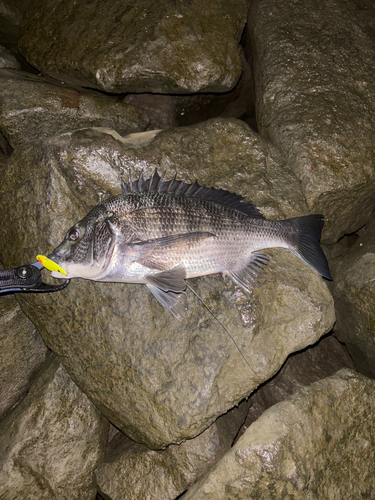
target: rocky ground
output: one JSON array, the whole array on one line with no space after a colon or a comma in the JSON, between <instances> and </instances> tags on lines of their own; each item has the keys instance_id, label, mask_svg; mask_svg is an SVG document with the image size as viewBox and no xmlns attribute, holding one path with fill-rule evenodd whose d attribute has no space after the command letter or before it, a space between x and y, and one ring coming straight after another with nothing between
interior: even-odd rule
<instances>
[{"instance_id":1,"label":"rocky ground","mask_svg":"<svg viewBox=\"0 0 375 500\"><path fill-rule=\"evenodd\" d=\"M267 218L280 219L321 212L326 217L321 241L334 279L330 283L282 248L266 251L272 260L251 296L218 275L194 279L189 282L213 314L191 292L188 296L189 313L181 322L161 307L143 285L100 283L76 279L63 291L53 294L0 295L0 499L96 500L356 499L375 498L375 238L375 144L375 6L370 0L289 1L249 0L172 2L124 1L23 0L16 5L9 0L0 0L0 214L0 259L5 269L36 261L36 254L48 254L63 238L67 230L101 200L121 192L120 179L129 173L149 175L156 167L165 174L242 194L252 200ZM225 325L251 366L247 365L220 323Z\"/></svg>"}]
</instances>

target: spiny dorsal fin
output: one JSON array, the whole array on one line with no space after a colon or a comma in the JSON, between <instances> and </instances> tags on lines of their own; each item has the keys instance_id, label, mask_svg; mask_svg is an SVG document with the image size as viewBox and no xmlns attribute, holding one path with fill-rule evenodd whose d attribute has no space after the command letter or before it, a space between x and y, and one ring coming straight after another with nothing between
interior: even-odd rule
<instances>
[{"instance_id":1,"label":"spiny dorsal fin","mask_svg":"<svg viewBox=\"0 0 375 500\"><path fill-rule=\"evenodd\" d=\"M184 196L198 198L214 202L232 208L252 217L265 218L258 209L251 201L243 201L244 197L222 189L210 188L201 185L196 181L192 183L177 180L176 175L171 179L167 181L163 181L163 176L159 176L156 167L152 175L149 179L144 179L142 173L137 180L132 181L129 173L129 182L127 183L121 178L122 193L126 194L139 192L166 193L177 196Z\"/></svg>"}]
</instances>

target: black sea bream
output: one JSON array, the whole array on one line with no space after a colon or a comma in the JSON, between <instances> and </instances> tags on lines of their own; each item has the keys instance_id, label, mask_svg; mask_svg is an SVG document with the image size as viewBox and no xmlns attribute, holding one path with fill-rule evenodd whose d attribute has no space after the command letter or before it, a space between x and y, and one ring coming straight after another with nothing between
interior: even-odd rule
<instances>
[{"instance_id":1,"label":"black sea bream","mask_svg":"<svg viewBox=\"0 0 375 500\"><path fill-rule=\"evenodd\" d=\"M151 178L146 180L141 177L136 181L122 182L122 194L107 199L99 203L79 222L69 230L64 240L48 257L68 272L66 277L56 271L51 274L55 277L68 278L78 277L97 281L145 284L163 306L168 308L180 320L186 315L186 278L222 273L247 291L254 287L257 278L269 261L269 257L258 251L273 247L287 248L324 277L331 279L327 261L319 244L323 221L322 215L311 215L279 221L267 220L251 202L245 201L243 197L221 189L207 188L196 183L190 184L174 179L164 182L155 170Z\"/></svg>"}]
</instances>

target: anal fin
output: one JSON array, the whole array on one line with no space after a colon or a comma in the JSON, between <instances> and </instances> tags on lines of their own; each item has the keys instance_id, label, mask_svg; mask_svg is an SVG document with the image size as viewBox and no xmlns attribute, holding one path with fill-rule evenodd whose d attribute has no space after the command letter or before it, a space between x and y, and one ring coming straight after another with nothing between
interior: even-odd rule
<instances>
[{"instance_id":1,"label":"anal fin","mask_svg":"<svg viewBox=\"0 0 375 500\"><path fill-rule=\"evenodd\" d=\"M146 284L147 287L162 306L168 308L171 312L178 320L182 320L186 316L187 310L187 297L185 292L177 293L170 291L165 291L151 284Z\"/></svg>"},{"instance_id":2,"label":"anal fin","mask_svg":"<svg viewBox=\"0 0 375 500\"><path fill-rule=\"evenodd\" d=\"M252 253L249 261L246 267L242 269L233 271L231 270L226 272L235 283L246 291L251 293L251 289L256 285L257 280L263 272L264 268L269 264L270 258L266 255L258 253Z\"/></svg>"}]
</instances>

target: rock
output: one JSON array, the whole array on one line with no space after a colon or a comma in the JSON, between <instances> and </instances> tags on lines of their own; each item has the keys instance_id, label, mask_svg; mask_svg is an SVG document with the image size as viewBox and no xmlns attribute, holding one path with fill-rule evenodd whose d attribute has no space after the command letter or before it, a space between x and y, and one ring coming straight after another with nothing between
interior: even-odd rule
<instances>
[{"instance_id":1,"label":"rock","mask_svg":"<svg viewBox=\"0 0 375 500\"><path fill-rule=\"evenodd\" d=\"M48 349L33 324L22 312L18 303L12 295L5 296L1 295L0 302L0 414L0 421L4 416L26 393L30 386L30 382L43 363L48 353Z\"/></svg>"},{"instance_id":2,"label":"rock","mask_svg":"<svg viewBox=\"0 0 375 500\"><path fill-rule=\"evenodd\" d=\"M19 48L26 59L45 74L66 82L92 87L111 92L189 93L194 92L224 92L232 89L240 77L241 69L238 43L247 18L248 0L214 0L183 2L159 1L157 10L148 0L135 2L122 0L107 2L88 0L78 2L67 0L52 5L46 0L37 0L31 4L25 20L22 24Z\"/></svg>"},{"instance_id":3,"label":"rock","mask_svg":"<svg viewBox=\"0 0 375 500\"><path fill-rule=\"evenodd\" d=\"M253 498L259 500L294 498L314 500L329 499L351 500L355 498L371 498L375 487L375 454L373 443L375 408L375 381L344 368L332 376L302 389L286 400L271 407L253 424L233 447L218 463L209 474L183 496L183 500L237 500Z\"/></svg>"},{"instance_id":4,"label":"rock","mask_svg":"<svg viewBox=\"0 0 375 500\"><path fill-rule=\"evenodd\" d=\"M109 425L88 399L72 381L57 359L53 356L48 359L28 394L10 415L0 423L0 497L4 500L18 500L22 498L33 500L50 500L56 498L63 500L82 500L95 499L96 493L92 483L93 470L103 454Z\"/></svg>"},{"instance_id":5,"label":"rock","mask_svg":"<svg viewBox=\"0 0 375 500\"><path fill-rule=\"evenodd\" d=\"M219 117L232 117L236 118L247 119L254 116L255 112L255 108L254 83L248 62L242 57L243 72L239 81L233 90L224 94L212 93L181 95L143 94L127 94L123 101L146 109L151 121L148 129L165 129L180 126L186 126L201 122L211 118Z\"/></svg>"},{"instance_id":6,"label":"rock","mask_svg":"<svg viewBox=\"0 0 375 500\"><path fill-rule=\"evenodd\" d=\"M218 94L199 94L193 95L175 96L176 116L178 126L185 126L190 125L213 118L218 117L239 118L243 119L247 116L254 116L255 110L254 80L249 64L241 53L241 58L243 70L241 77L235 88L229 92Z\"/></svg>"},{"instance_id":7,"label":"rock","mask_svg":"<svg viewBox=\"0 0 375 500\"><path fill-rule=\"evenodd\" d=\"M253 37L254 75L257 97L257 117L260 134L271 141L284 154L285 160L301 181L303 191L312 214L323 207L326 220L325 241L331 243L363 226L375 208L374 188L375 184L375 144L373 139L375 132L375 88L373 84L373 70L375 62L375 35L372 27L375 14L375 4L370 2L342 0L319 1L312 4L308 2L262 0L253 3L249 18L249 27Z\"/></svg>"},{"instance_id":8,"label":"rock","mask_svg":"<svg viewBox=\"0 0 375 500\"><path fill-rule=\"evenodd\" d=\"M8 160L8 156L4 154L1 150L1 134L0 136L0 173L5 166Z\"/></svg>"},{"instance_id":9,"label":"rock","mask_svg":"<svg viewBox=\"0 0 375 500\"><path fill-rule=\"evenodd\" d=\"M296 353L290 355L280 371L274 377L259 388L250 396L249 401L251 404L246 420L241 430L238 434L237 440L252 423L260 417L266 409L283 400L294 393L299 389L333 374L343 367L345 367L355 370L354 364L344 346L338 342L332 334L319 340L316 344Z\"/></svg>"},{"instance_id":10,"label":"rock","mask_svg":"<svg viewBox=\"0 0 375 500\"><path fill-rule=\"evenodd\" d=\"M342 255L331 260L334 279L332 288L332 292L335 298L335 307L337 315L337 323L335 327L335 334L340 341L344 342L355 364L358 371L370 377L375 378L375 325L374 321L375 279L375 217L373 216L370 222L359 232L359 236L355 243Z\"/></svg>"},{"instance_id":11,"label":"rock","mask_svg":"<svg viewBox=\"0 0 375 500\"><path fill-rule=\"evenodd\" d=\"M1 163L5 163L8 159L8 158L11 154L13 150L10 146L8 142L6 140L4 136L0 133L0 157L2 157ZM0 169L1 167L3 165L0 165Z\"/></svg>"},{"instance_id":12,"label":"rock","mask_svg":"<svg viewBox=\"0 0 375 500\"><path fill-rule=\"evenodd\" d=\"M185 491L196 480L207 472L225 453L231 446L240 426L243 422L250 404L245 400L239 407L233 409L218 419L212 425L196 438L184 442L180 445L171 445L163 451L153 451L143 445L133 442L120 432L115 435L109 444L104 460L95 471L95 479L99 491L104 497L113 500L140 499L146 498L150 500L172 500Z\"/></svg>"},{"instance_id":13,"label":"rock","mask_svg":"<svg viewBox=\"0 0 375 500\"><path fill-rule=\"evenodd\" d=\"M147 113L150 118L150 124L148 128L151 130L166 129L178 126L176 117L175 104L176 96L159 94L133 94L129 93L124 98L122 102L146 109Z\"/></svg>"},{"instance_id":14,"label":"rock","mask_svg":"<svg viewBox=\"0 0 375 500\"><path fill-rule=\"evenodd\" d=\"M259 285L250 296L216 275L190 281L191 285L216 316L212 316L192 293L188 295L189 315L180 323L158 304L144 286L101 283L75 279L62 293L21 298L24 309L37 326L47 344L61 359L72 378L114 425L134 440L156 449L194 437L211 425L216 418L237 404L261 383L277 372L289 354L315 342L332 328L334 317L332 298L322 278L286 250L272 250L272 261ZM4 222L0 230L12 233L13 239L0 238L0 254L7 257L6 266L11 267L52 249L60 243L66 231L101 199L120 192L119 178L129 167L135 172L141 165L146 176L157 166L169 176L176 170L181 178L198 178L203 183L250 195L265 214L274 218L302 214L305 209L298 182L284 165L281 175L277 155L243 121L218 119L190 127L136 134L122 138L113 131L88 129L40 141L14 151L3 176L0 201ZM249 368L218 320L225 324L251 366ZM11 215L17 205L17 219Z\"/></svg>"},{"instance_id":15,"label":"rock","mask_svg":"<svg viewBox=\"0 0 375 500\"><path fill-rule=\"evenodd\" d=\"M0 70L0 129L12 147L38 139L85 127L98 126L108 126L123 134L145 130L149 122L146 112L131 105L83 91L67 88L61 85L48 83L40 76L31 75L25 72L6 70Z\"/></svg>"},{"instance_id":16,"label":"rock","mask_svg":"<svg viewBox=\"0 0 375 500\"><path fill-rule=\"evenodd\" d=\"M22 15L25 9L26 5L31 0L22 0L15 2L12 0L0 0L0 44L11 44L16 43L19 33L19 25L21 21Z\"/></svg>"},{"instance_id":17,"label":"rock","mask_svg":"<svg viewBox=\"0 0 375 500\"><path fill-rule=\"evenodd\" d=\"M21 69L21 66L19 62L13 54L8 50L4 47L0 45L0 68L4 68Z\"/></svg>"}]
</instances>

